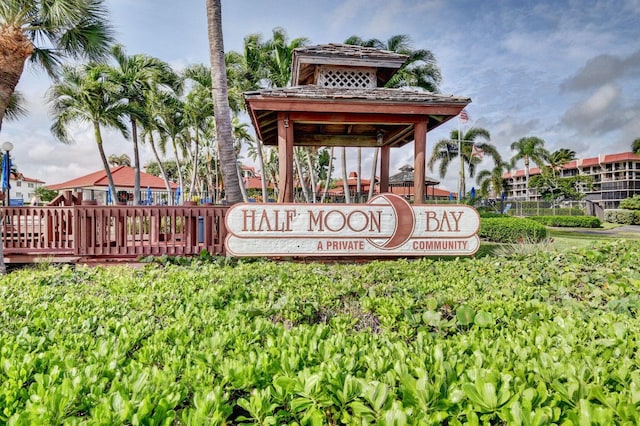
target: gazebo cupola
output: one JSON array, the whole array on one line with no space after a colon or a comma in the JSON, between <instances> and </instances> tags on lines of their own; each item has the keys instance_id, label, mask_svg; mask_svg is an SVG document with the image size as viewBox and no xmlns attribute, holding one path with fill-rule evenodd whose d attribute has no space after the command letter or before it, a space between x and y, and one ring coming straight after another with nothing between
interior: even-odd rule
<instances>
[{"instance_id":1,"label":"gazebo cupola","mask_svg":"<svg viewBox=\"0 0 640 426\"><path fill-rule=\"evenodd\" d=\"M383 87L407 60L407 56L379 49L343 44L326 44L295 49L292 58L292 86L283 88L272 88L244 93L245 101L258 137L266 145L277 145L279 153L279 202L293 202L293 160L294 146L332 146L380 148L380 192L387 192L389 187L389 171L390 149L414 142L414 155L415 203L424 203L425 157L427 132L454 117L469 103L471 99L432 93L419 89Z\"/></svg>"},{"instance_id":2,"label":"gazebo cupola","mask_svg":"<svg viewBox=\"0 0 640 426\"><path fill-rule=\"evenodd\" d=\"M408 56L378 49L358 46L339 44L324 45L295 49L293 53L292 64L292 86L311 85L328 88L355 89L369 89L384 86L393 75L406 62Z\"/></svg>"}]
</instances>

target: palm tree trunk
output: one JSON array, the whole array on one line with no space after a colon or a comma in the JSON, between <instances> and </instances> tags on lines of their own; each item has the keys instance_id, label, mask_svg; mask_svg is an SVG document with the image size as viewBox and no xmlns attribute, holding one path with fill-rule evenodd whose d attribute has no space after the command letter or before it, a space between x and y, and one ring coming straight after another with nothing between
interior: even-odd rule
<instances>
[{"instance_id":1,"label":"palm tree trunk","mask_svg":"<svg viewBox=\"0 0 640 426\"><path fill-rule=\"evenodd\" d=\"M368 196L368 200L369 200L373 197L374 193L375 185L376 174L378 162L378 157L380 149L381 148L377 147L374 150L374 155L372 160L371 173L370 184Z\"/></svg>"},{"instance_id":2,"label":"palm tree trunk","mask_svg":"<svg viewBox=\"0 0 640 426\"><path fill-rule=\"evenodd\" d=\"M232 205L243 200L236 168L237 164L232 135L231 113L228 100L228 93L222 29L221 0L206 0L206 6L212 80L212 90L214 101L214 112L217 138L219 145L220 156L226 199Z\"/></svg>"},{"instance_id":3,"label":"palm tree trunk","mask_svg":"<svg viewBox=\"0 0 640 426\"><path fill-rule=\"evenodd\" d=\"M357 164L356 175L357 173L356 180L356 198L357 196L356 202L359 203L361 202L362 185L361 181L362 161L362 148L358 146L357 151Z\"/></svg>"},{"instance_id":4,"label":"palm tree trunk","mask_svg":"<svg viewBox=\"0 0 640 426\"><path fill-rule=\"evenodd\" d=\"M134 205L140 205L140 161L138 139L137 127L135 119L132 118L131 121L134 158L134 200L133 198Z\"/></svg>"},{"instance_id":5,"label":"palm tree trunk","mask_svg":"<svg viewBox=\"0 0 640 426\"><path fill-rule=\"evenodd\" d=\"M248 197L245 186L244 181L242 174L241 167L239 163L237 163L237 168L236 166L237 171L237 175L240 183L240 190L242 195L242 199L244 202L248 202Z\"/></svg>"},{"instance_id":6,"label":"palm tree trunk","mask_svg":"<svg viewBox=\"0 0 640 426\"><path fill-rule=\"evenodd\" d=\"M342 162L343 185L343 188L345 196L345 203L351 203L348 181L348 176L346 164L346 148L341 146Z\"/></svg>"},{"instance_id":7,"label":"palm tree trunk","mask_svg":"<svg viewBox=\"0 0 640 426\"><path fill-rule=\"evenodd\" d=\"M329 186L331 181L332 167L333 157L334 151L334 147L330 147L330 157L328 165L327 175L326 180L323 191L322 197L320 202L323 203L328 192Z\"/></svg>"},{"instance_id":8,"label":"palm tree trunk","mask_svg":"<svg viewBox=\"0 0 640 426\"><path fill-rule=\"evenodd\" d=\"M309 203L309 194L306 185L304 181L302 170L298 155L299 155L299 150L294 151L294 160L297 172L300 185L302 189L304 198L306 203Z\"/></svg>"},{"instance_id":9,"label":"palm tree trunk","mask_svg":"<svg viewBox=\"0 0 640 426\"><path fill-rule=\"evenodd\" d=\"M312 162L310 152L308 147L304 149L308 166L309 171L309 175L311 190L311 202L316 204L317 198L317 194L316 181Z\"/></svg>"},{"instance_id":10,"label":"palm tree trunk","mask_svg":"<svg viewBox=\"0 0 640 426\"><path fill-rule=\"evenodd\" d=\"M165 183L165 187L168 195L170 196L171 192L171 188L169 180L165 169L159 156L152 133L149 131L149 141L152 151L152 152L160 170L160 172Z\"/></svg>"},{"instance_id":11,"label":"palm tree trunk","mask_svg":"<svg viewBox=\"0 0 640 426\"><path fill-rule=\"evenodd\" d=\"M176 138L171 138L174 154L178 176L178 187L182 193L183 195L184 189L184 185L181 165L177 146L175 139ZM179 202L173 201L177 204L179 204Z\"/></svg>"},{"instance_id":12,"label":"palm tree trunk","mask_svg":"<svg viewBox=\"0 0 640 426\"><path fill-rule=\"evenodd\" d=\"M262 150L263 148L262 142L259 138L256 141L256 152L258 159L259 165L261 172L261 186L263 202L267 202L268 198L267 182L263 152Z\"/></svg>"},{"instance_id":13,"label":"palm tree trunk","mask_svg":"<svg viewBox=\"0 0 640 426\"><path fill-rule=\"evenodd\" d=\"M108 182L111 189L111 193L115 196L116 192L116 189L110 169L108 161L104 151L102 138L99 124L95 121L93 124L94 129L94 133L95 139L105 171L107 176Z\"/></svg>"},{"instance_id":14,"label":"palm tree trunk","mask_svg":"<svg viewBox=\"0 0 640 426\"><path fill-rule=\"evenodd\" d=\"M524 160L525 170L525 198L528 202L530 200L529 193L529 175L530 177L529 170L529 164L530 166L529 157L525 156Z\"/></svg>"},{"instance_id":15,"label":"palm tree trunk","mask_svg":"<svg viewBox=\"0 0 640 426\"><path fill-rule=\"evenodd\" d=\"M196 129L195 136L195 146L194 151L192 155L192 168L193 166L191 181L189 189L189 194L193 194L195 190L197 175L198 170L199 152L199 133Z\"/></svg>"},{"instance_id":16,"label":"palm tree trunk","mask_svg":"<svg viewBox=\"0 0 640 426\"><path fill-rule=\"evenodd\" d=\"M2 78L0 78L0 131L2 127L2 122L7 108L24 69L25 60L30 57L33 51L33 46L31 42L24 34L21 28L9 25L2 25L0 33L0 56L2 63L0 67L2 70Z\"/></svg>"}]
</instances>

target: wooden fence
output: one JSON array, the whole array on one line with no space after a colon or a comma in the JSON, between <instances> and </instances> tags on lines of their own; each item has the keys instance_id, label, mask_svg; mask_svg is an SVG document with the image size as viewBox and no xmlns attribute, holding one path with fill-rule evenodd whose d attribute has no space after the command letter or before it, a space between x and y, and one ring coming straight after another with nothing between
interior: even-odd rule
<instances>
[{"instance_id":1,"label":"wooden fence","mask_svg":"<svg viewBox=\"0 0 640 426\"><path fill-rule=\"evenodd\" d=\"M9 263L19 263L32 262L39 258L66 259L81 261L128 259L151 255L192 256L206 250L213 255L223 255L226 232L224 217L228 207L218 206L104 206L77 205L73 206L17 207L3 207L1 228L5 260Z\"/></svg>"}]
</instances>

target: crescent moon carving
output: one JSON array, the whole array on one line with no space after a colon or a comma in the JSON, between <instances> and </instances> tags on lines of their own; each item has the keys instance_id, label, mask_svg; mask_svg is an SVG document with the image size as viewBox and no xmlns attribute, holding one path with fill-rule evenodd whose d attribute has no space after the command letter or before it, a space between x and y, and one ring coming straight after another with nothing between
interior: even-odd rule
<instances>
[{"instance_id":1,"label":"crescent moon carving","mask_svg":"<svg viewBox=\"0 0 640 426\"><path fill-rule=\"evenodd\" d=\"M379 248L390 250L399 247L411 238L415 225L415 218L413 210L410 204L403 198L394 194L389 193L387 194L381 194L371 200L368 204L373 204L374 200L379 197L385 199L393 209L396 217L396 223L394 231L390 238L383 245L377 244L369 239L369 242Z\"/></svg>"}]
</instances>

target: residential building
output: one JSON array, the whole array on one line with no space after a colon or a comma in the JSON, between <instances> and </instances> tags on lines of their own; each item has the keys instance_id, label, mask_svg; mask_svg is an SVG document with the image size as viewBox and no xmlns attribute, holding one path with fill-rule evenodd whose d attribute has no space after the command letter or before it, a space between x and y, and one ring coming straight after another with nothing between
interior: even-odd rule
<instances>
[{"instance_id":1,"label":"residential building","mask_svg":"<svg viewBox=\"0 0 640 426\"><path fill-rule=\"evenodd\" d=\"M32 199L36 196L36 190L40 187L44 186L45 182L37 179L26 177L20 173L16 174L12 173L10 177L10 189L9 194L11 201L11 205L18 206L30 203ZM6 202L6 194L2 193L2 198L3 203Z\"/></svg>"},{"instance_id":2,"label":"residential building","mask_svg":"<svg viewBox=\"0 0 640 426\"><path fill-rule=\"evenodd\" d=\"M593 187L585 190L585 195L584 199L595 203L605 209L617 208L621 200L631 197L636 194L640 194L640 155L629 152L612 154L604 154L597 157L581 158L565 164L560 172L560 177L568 177L582 175L593 177ZM506 181L507 191L507 198L514 200L523 200L527 197L525 170L519 169L502 175ZM534 190L529 190L529 196L531 200L540 200L540 195ZM530 170L530 177L540 174L541 169L533 166Z\"/></svg>"}]
</instances>

